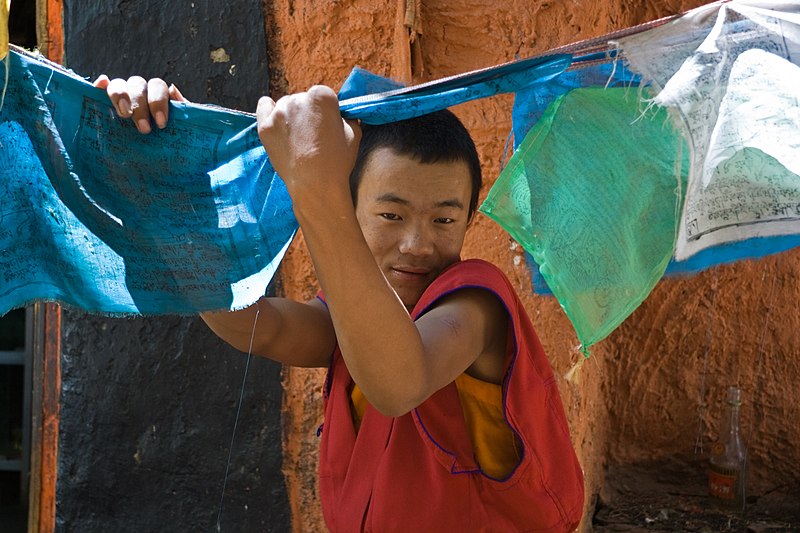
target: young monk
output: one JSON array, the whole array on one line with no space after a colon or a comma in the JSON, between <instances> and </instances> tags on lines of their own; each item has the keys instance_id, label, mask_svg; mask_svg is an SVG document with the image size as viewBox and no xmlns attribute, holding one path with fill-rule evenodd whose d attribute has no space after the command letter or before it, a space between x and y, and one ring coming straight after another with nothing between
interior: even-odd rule
<instances>
[{"instance_id":1,"label":"young monk","mask_svg":"<svg viewBox=\"0 0 800 533\"><path fill-rule=\"evenodd\" d=\"M583 477L571 444L555 378L523 306L503 272L483 260L460 260L466 230L475 215L482 175L475 147L465 128L449 110L384 126L363 126L342 120L334 91L319 86L276 102L266 96L258 102L258 132L275 169L286 183L321 286L321 296L305 303L265 297L249 308L234 312L202 313L202 317L217 335L242 351L251 351L289 365L329 368L324 390L325 416L320 449L320 491L325 519L331 531L573 531L583 512ZM166 125L167 101L178 94L159 81L102 81L121 116L132 116L141 132Z\"/></svg>"}]
</instances>

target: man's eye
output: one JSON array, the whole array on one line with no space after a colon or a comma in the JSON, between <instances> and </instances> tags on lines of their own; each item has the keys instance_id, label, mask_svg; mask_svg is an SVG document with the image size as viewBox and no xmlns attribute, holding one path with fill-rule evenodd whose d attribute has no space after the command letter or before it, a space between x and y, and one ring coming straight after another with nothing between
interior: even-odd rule
<instances>
[{"instance_id":1,"label":"man's eye","mask_svg":"<svg viewBox=\"0 0 800 533\"><path fill-rule=\"evenodd\" d=\"M454 222L454 219L445 217L439 217L434 220L434 222L441 224L450 224Z\"/></svg>"},{"instance_id":2,"label":"man's eye","mask_svg":"<svg viewBox=\"0 0 800 533\"><path fill-rule=\"evenodd\" d=\"M393 213L381 213L380 216L388 220L400 220L399 216Z\"/></svg>"}]
</instances>

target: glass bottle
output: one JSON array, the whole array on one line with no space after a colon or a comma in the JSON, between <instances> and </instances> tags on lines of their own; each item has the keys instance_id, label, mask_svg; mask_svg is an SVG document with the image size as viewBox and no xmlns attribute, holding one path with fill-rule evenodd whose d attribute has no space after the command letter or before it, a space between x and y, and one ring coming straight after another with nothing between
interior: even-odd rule
<instances>
[{"instance_id":1,"label":"glass bottle","mask_svg":"<svg viewBox=\"0 0 800 533\"><path fill-rule=\"evenodd\" d=\"M730 387L728 391L728 418L723 420L722 430L718 441L713 447L709 463L709 495L712 501L719 506L736 511L743 511L745 506L746 451L740 435L739 422L739 414L741 403L741 390L737 387Z\"/></svg>"}]
</instances>

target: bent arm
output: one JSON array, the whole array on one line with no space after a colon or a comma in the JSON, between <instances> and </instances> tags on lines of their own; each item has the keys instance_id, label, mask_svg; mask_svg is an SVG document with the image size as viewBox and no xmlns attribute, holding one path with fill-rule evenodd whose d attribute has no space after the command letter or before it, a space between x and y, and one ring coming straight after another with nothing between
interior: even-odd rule
<instances>
[{"instance_id":1,"label":"bent arm","mask_svg":"<svg viewBox=\"0 0 800 533\"><path fill-rule=\"evenodd\" d=\"M399 416L405 414L466 371L484 381L501 383L506 348L508 316L504 306L495 295L483 289L463 289L446 296L432 309L415 322L374 262L353 215L353 221L343 216L336 225L314 223L314 217L307 217L298 209L298 217L326 298L343 358L353 379L359 386L371 405L387 416ZM329 197L328 210L334 209Z\"/></svg>"},{"instance_id":2,"label":"bent arm","mask_svg":"<svg viewBox=\"0 0 800 533\"><path fill-rule=\"evenodd\" d=\"M330 317L324 305L315 299L304 304L283 298L274 298L262 297L253 305L242 310L227 312L205 312L200 315L212 331L223 340L238 350L269 358L284 364L306 367L327 367L335 344L335 335Z\"/></svg>"},{"instance_id":3,"label":"bent arm","mask_svg":"<svg viewBox=\"0 0 800 533\"><path fill-rule=\"evenodd\" d=\"M349 189L349 175L354 165L360 135L357 126L342 121L335 93L328 88L314 87L309 92L282 98L277 102L262 97L258 108L259 135L275 168L287 186L328 306L337 341L350 374L372 405L385 415L398 416L407 413L467 369L482 370L492 381L499 382L505 349L507 316L498 299L486 291L458 290L416 322L411 319L405 307L378 266L358 223Z\"/></svg>"}]
</instances>

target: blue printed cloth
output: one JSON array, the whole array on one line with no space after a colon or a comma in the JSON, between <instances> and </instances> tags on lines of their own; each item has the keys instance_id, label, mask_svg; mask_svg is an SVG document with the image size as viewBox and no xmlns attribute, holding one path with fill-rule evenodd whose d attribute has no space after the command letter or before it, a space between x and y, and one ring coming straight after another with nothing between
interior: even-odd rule
<instances>
[{"instance_id":1,"label":"blue printed cloth","mask_svg":"<svg viewBox=\"0 0 800 533\"><path fill-rule=\"evenodd\" d=\"M200 310L236 308L248 305L263 294L297 228L287 190L271 168L257 136L253 117L228 111L181 104L171 106L169 128L141 136L130 121L117 118L105 93L79 78L12 51L9 80L0 122L0 316L9 309L38 300L57 300L93 312L126 314L143 313L192 313Z\"/></svg>"},{"instance_id":2,"label":"blue printed cloth","mask_svg":"<svg viewBox=\"0 0 800 533\"><path fill-rule=\"evenodd\" d=\"M112 314L191 314L199 311L247 307L264 294L297 229L289 195L272 168L257 135L254 116L213 107L171 102L169 127L141 136L130 121L117 118L105 93L84 80L39 58L11 51L9 83L0 117L0 313L38 300L59 301L92 312ZM549 80L569 66L570 56L563 55L516 62L425 86L407 89L356 68L340 94L343 116L378 124L417 116L458 103ZM394 91L380 98L365 97L366 93Z\"/></svg>"}]
</instances>

